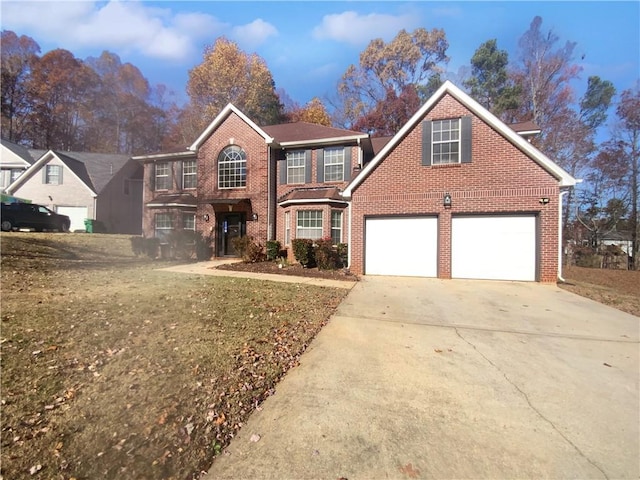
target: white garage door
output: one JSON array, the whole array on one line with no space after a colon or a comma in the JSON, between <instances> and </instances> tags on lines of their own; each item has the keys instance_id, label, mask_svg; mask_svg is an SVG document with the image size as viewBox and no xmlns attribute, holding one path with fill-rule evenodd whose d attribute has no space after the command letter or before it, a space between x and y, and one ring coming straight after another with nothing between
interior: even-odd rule
<instances>
[{"instance_id":1,"label":"white garage door","mask_svg":"<svg viewBox=\"0 0 640 480\"><path fill-rule=\"evenodd\" d=\"M85 226L84 222L87 217L88 209L87 207L80 207L58 206L55 211L60 214L70 216L70 231L72 232L78 230L85 231Z\"/></svg>"},{"instance_id":2,"label":"white garage door","mask_svg":"<svg viewBox=\"0 0 640 480\"><path fill-rule=\"evenodd\" d=\"M452 259L451 272L453 278L509 280L536 281L536 218L532 215L528 216L473 216L452 218L452 244L451 251Z\"/></svg>"},{"instance_id":3,"label":"white garage door","mask_svg":"<svg viewBox=\"0 0 640 480\"><path fill-rule=\"evenodd\" d=\"M365 274L373 275L437 277L437 219L433 217L395 217L393 218L379 218L365 219Z\"/></svg>"}]
</instances>

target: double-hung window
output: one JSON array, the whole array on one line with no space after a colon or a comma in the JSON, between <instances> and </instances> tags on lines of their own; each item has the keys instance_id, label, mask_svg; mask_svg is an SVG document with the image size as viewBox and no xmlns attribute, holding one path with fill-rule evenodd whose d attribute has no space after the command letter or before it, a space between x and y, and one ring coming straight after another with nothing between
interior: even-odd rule
<instances>
[{"instance_id":1,"label":"double-hung window","mask_svg":"<svg viewBox=\"0 0 640 480\"><path fill-rule=\"evenodd\" d=\"M170 183L171 179L170 174L170 164L167 162L160 162L155 164L155 190L168 190L170 187Z\"/></svg>"},{"instance_id":2,"label":"double-hung window","mask_svg":"<svg viewBox=\"0 0 640 480\"><path fill-rule=\"evenodd\" d=\"M343 212L339 210L332 210L331 213L331 234L332 244L335 245L342 243L342 226Z\"/></svg>"},{"instance_id":3,"label":"double-hung window","mask_svg":"<svg viewBox=\"0 0 640 480\"><path fill-rule=\"evenodd\" d=\"M184 230L188 230L195 231L195 214L193 213L183 213L182 216L183 228Z\"/></svg>"},{"instance_id":4,"label":"double-hung window","mask_svg":"<svg viewBox=\"0 0 640 480\"><path fill-rule=\"evenodd\" d=\"M182 162L182 189L193 189L197 187L197 165L196 160L187 160Z\"/></svg>"},{"instance_id":5,"label":"double-hung window","mask_svg":"<svg viewBox=\"0 0 640 480\"><path fill-rule=\"evenodd\" d=\"M50 185L58 185L62 184L62 167L58 165L46 165L44 172L44 183Z\"/></svg>"},{"instance_id":6,"label":"double-hung window","mask_svg":"<svg viewBox=\"0 0 640 480\"><path fill-rule=\"evenodd\" d=\"M449 119L445 120L432 121L432 165L444 164L460 163L460 119Z\"/></svg>"},{"instance_id":7,"label":"double-hung window","mask_svg":"<svg viewBox=\"0 0 640 480\"><path fill-rule=\"evenodd\" d=\"M317 239L321 239L323 233L322 210L302 210L297 212L297 223L296 238Z\"/></svg>"},{"instance_id":8,"label":"double-hung window","mask_svg":"<svg viewBox=\"0 0 640 480\"><path fill-rule=\"evenodd\" d=\"M345 150L344 147L324 148L324 182L344 181Z\"/></svg>"},{"instance_id":9,"label":"double-hung window","mask_svg":"<svg viewBox=\"0 0 640 480\"><path fill-rule=\"evenodd\" d=\"M168 213L156 213L155 216L154 221L155 237L159 239L161 243L168 243L167 238L173 228L171 215Z\"/></svg>"},{"instance_id":10,"label":"double-hung window","mask_svg":"<svg viewBox=\"0 0 640 480\"><path fill-rule=\"evenodd\" d=\"M291 216L289 211L285 212L285 245L288 245L287 246L291 244Z\"/></svg>"},{"instance_id":11,"label":"double-hung window","mask_svg":"<svg viewBox=\"0 0 640 480\"><path fill-rule=\"evenodd\" d=\"M300 184L305 183L305 166L306 160L305 151L295 151L291 152L287 152L286 156L287 174L287 184Z\"/></svg>"},{"instance_id":12,"label":"double-hung window","mask_svg":"<svg viewBox=\"0 0 640 480\"><path fill-rule=\"evenodd\" d=\"M218 188L223 189L246 187L246 154L239 146L229 146L222 151L218 158Z\"/></svg>"}]
</instances>

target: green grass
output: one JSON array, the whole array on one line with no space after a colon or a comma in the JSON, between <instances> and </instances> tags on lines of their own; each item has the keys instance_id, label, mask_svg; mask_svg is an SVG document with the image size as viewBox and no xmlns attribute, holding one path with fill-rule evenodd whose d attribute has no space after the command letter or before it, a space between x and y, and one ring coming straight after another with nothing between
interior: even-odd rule
<instances>
[{"instance_id":1,"label":"green grass","mask_svg":"<svg viewBox=\"0 0 640 480\"><path fill-rule=\"evenodd\" d=\"M259 403L272 393L275 384L288 369L296 365L299 356L345 296L345 290L300 285L171 273L157 269L168 264L133 257L128 237L110 235L9 233L0 235L2 260L2 439L2 474L4 478L32 478L29 470L38 470L37 478L178 478L194 478L209 467L215 453L220 451Z\"/></svg>"}]
</instances>

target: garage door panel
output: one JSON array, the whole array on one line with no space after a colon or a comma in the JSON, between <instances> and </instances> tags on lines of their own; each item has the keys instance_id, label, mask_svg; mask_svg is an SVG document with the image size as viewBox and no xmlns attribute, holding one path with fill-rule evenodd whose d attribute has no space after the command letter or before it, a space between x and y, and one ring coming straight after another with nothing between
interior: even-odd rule
<instances>
[{"instance_id":1,"label":"garage door panel","mask_svg":"<svg viewBox=\"0 0 640 480\"><path fill-rule=\"evenodd\" d=\"M459 278L509 280L536 281L536 218L532 215L522 216L490 216L456 217L452 218L452 246L451 250L452 260L452 277Z\"/></svg>"},{"instance_id":2,"label":"garage door panel","mask_svg":"<svg viewBox=\"0 0 640 480\"><path fill-rule=\"evenodd\" d=\"M74 231L78 230L85 231L85 224L84 222L87 217L88 209L87 207L78 207L58 206L55 211L60 214L69 216L70 220L70 231Z\"/></svg>"},{"instance_id":3,"label":"garage door panel","mask_svg":"<svg viewBox=\"0 0 640 480\"><path fill-rule=\"evenodd\" d=\"M365 274L376 275L410 276L433 277L437 276L437 217L392 217L390 218L377 218L367 219L365 223L366 234L365 255Z\"/></svg>"}]
</instances>

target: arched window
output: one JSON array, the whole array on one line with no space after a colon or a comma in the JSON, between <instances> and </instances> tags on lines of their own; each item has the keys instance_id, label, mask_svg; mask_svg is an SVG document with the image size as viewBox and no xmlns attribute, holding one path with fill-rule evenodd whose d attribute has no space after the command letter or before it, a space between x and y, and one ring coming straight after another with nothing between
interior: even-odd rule
<instances>
[{"instance_id":1,"label":"arched window","mask_svg":"<svg viewBox=\"0 0 640 480\"><path fill-rule=\"evenodd\" d=\"M230 146L222 150L218 157L218 188L222 189L231 188L246 187L246 154L239 146Z\"/></svg>"}]
</instances>

